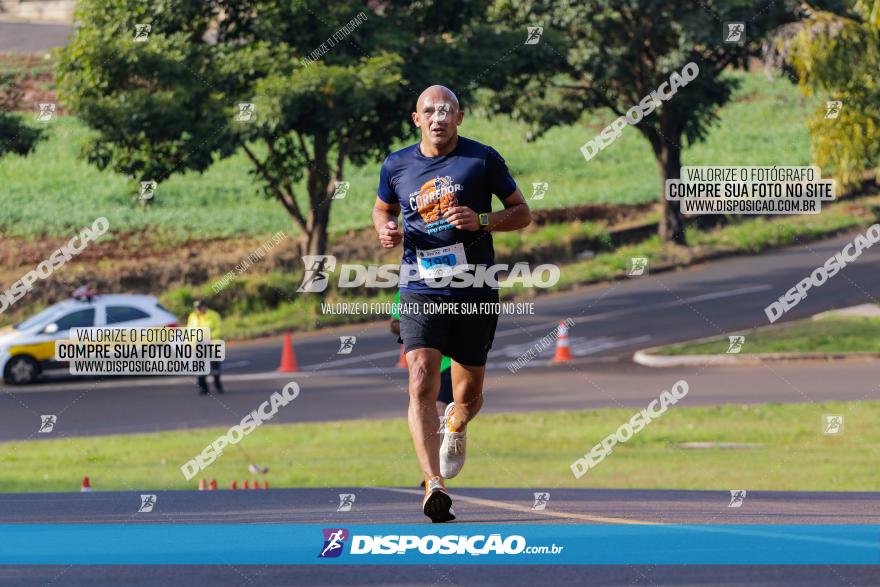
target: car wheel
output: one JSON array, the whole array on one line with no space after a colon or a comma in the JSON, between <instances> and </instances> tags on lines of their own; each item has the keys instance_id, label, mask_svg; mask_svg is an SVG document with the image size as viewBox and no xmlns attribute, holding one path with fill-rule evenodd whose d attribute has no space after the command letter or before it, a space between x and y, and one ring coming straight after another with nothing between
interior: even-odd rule
<instances>
[{"instance_id":1,"label":"car wheel","mask_svg":"<svg viewBox=\"0 0 880 587\"><path fill-rule=\"evenodd\" d=\"M4 374L4 379L7 383L19 385L31 383L35 380L39 372L39 364L32 358L25 355L19 355L11 358L7 364Z\"/></svg>"}]
</instances>

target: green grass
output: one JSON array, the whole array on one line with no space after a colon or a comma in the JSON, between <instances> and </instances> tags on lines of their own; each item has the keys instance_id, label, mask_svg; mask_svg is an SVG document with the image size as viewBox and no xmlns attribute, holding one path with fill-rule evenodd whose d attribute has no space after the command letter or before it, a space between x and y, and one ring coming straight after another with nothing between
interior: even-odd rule
<instances>
[{"instance_id":1,"label":"green grass","mask_svg":"<svg viewBox=\"0 0 880 587\"><path fill-rule=\"evenodd\" d=\"M16 236L63 235L91 224L99 214L108 218L111 232L147 232L154 237L182 238L188 236L195 238L228 237L238 234L266 235L289 228L291 223L276 204L257 194L243 158L240 154L219 162L203 175L192 173L173 177L159 186L152 206L144 210L133 200L137 184L120 175L101 171L77 157L79 146L89 132L76 118L62 116L49 123L50 139L40 144L35 153L28 157L10 155L0 160L0 227L7 234Z\"/></svg>"},{"instance_id":2,"label":"green grass","mask_svg":"<svg viewBox=\"0 0 880 587\"><path fill-rule=\"evenodd\" d=\"M848 352L867 352L880 353L880 338L876 335L880 327L880 317L827 317L817 320L805 320L787 324L754 329L743 333L746 340L741 353L770 353L815 352L831 353ZM729 339L725 336L716 339L698 343L672 345L660 348L656 353L663 355L718 354L726 353Z\"/></svg>"},{"instance_id":3,"label":"green grass","mask_svg":"<svg viewBox=\"0 0 880 587\"><path fill-rule=\"evenodd\" d=\"M97 210L109 219L112 232L146 231L175 239L228 237L241 234L261 236L290 228L292 223L280 205L262 196L241 153L219 162L202 175L191 173L173 176L158 186L153 205L144 210L133 201L136 184L121 175L101 171L77 158L79 147L90 131L75 118L61 116L48 125L50 136L29 158L9 155L0 161L0 231L15 236L64 235L93 221ZM635 128L626 128L619 140L587 164L578 148L614 119L608 111L587 113L580 124L554 129L535 143L525 142L526 126L502 117L466 116L461 134L493 145L504 155L516 180L529 198L533 181L550 182L546 198L529 203L537 208L553 208L588 203L623 204L654 201L660 192L659 171L649 145ZM731 102L720 111L720 121L711 128L707 141L684 149L684 165L807 165L810 161L808 132L803 122L812 105L786 80L767 81L762 75L736 73L744 81ZM337 232L369 225L370 209L374 201L380 161L360 167L348 167L345 179L352 184L346 199L336 201L331 212L331 231ZM398 148L417 141L415 133Z\"/></svg>"},{"instance_id":4,"label":"green grass","mask_svg":"<svg viewBox=\"0 0 880 587\"><path fill-rule=\"evenodd\" d=\"M686 407L687 397L629 441L616 447L612 454L580 480L575 480L568 466L630 417L636 409L602 409L586 411L493 415L480 416L469 428L468 464L453 486L600 487L714 489L876 491L880 483L880 470L875 466L880 445L880 401L746 406ZM198 479L186 482L178 468L226 430L212 428L125 436L38 440L0 443L0 492L77 491L83 476L88 474L95 490L193 489ZM240 443L252 461L271 468L267 478L273 487L394 485L415 486L420 479L405 419L378 421L355 421L261 426ZM246 456L233 445L201 475L227 487L231 479L249 479ZM674 445L694 441L723 441L762 444L763 448L683 450ZM822 435L823 414L839 414L845 416L845 432L838 436ZM297 410L295 402L284 409Z\"/></svg>"}]
</instances>

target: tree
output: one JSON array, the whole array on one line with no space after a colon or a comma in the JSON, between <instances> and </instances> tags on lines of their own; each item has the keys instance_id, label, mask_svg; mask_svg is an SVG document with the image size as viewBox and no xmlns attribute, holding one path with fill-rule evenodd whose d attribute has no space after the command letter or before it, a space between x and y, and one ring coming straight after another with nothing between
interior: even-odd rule
<instances>
[{"instance_id":1,"label":"tree","mask_svg":"<svg viewBox=\"0 0 880 587\"><path fill-rule=\"evenodd\" d=\"M62 99L97 133L84 148L84 156L96 165L141 179L159 181L184 170L204 171L218 159L242 150L251 162L256 180L289 214L299 232L301 254L325 253L332 197L348 163L359 164L386 156L395 140L414 135L408 117L421 90L433 83L447 84L467 99L481 68L499 58L490 51L502 32L487 30L484 19L488 3L463 0L392 1L367 3L353 1L197 0L160 0L156 2L83 0L77 4L77 20L82 23L71 45L63 51L58 73ZM150 25L146 40L135 40L136 27ZM298 193L294 185L304 178L305 193ZM242 108L249 121L236 121Z\"/></svg>"},{"instance_id":2,"label":"tree","mask_svg":"<svg viewBox=\"0 0 880 587\"><path fill-rule=\"evenodd\" d=\"M15 153L23 156L29 154L41 140L45 139L45 134L39 129L34 128L24 123L22 117L14 112L20 105L22 94L17 75L10 72L0 73L0 158L7 153Z\"/></svg>"},{"instance_id":3,"label":"tree","mask_svg":"<svg viewBox=\"0 0 880 587\"><path fill-rule=\"evenodd\" d=\"M880 102L880 10L880 0L837 3L820 8L804 5L803 20L780 27L765 44L765 59L772 66L781 67L787 64L794 70L804 94L820 93L826 95L829 102L841 102L837 109L823 102L808 121L816 164L831 170L842 188L846 189L860 183L866 170L880 166L880 113L876 107Z\"/></svg>"},{"instance_id":4,"label":"tree","mask_svg":"<svg viewBox=\"0 0 880 587\"><path fill-rule=\"evenodd\" d=\"M771 29L794 19L793 9L784 2L697 0L585 0L571 4L547 0L497 0L492 13L512 24L539 23L562 34L568 41L556 49L565 55L566 67L558 72L546 71L542 78L521 79L524 92L500 91L495 106L535 125L534 138L555 125L575 123L585 109L607 108L621 118L692 61L699 67L699 75L669 98L655 101L649 97L645 105L660 103L652 113L645 116L634 126L650 143L660 169L663 215L658 229L663 240L686 244L684 225L678 202L667 202L664 196L666 179L679 179L682 144L703 140L716 117L717 108L728 101L737 81L721 73L759 47L758 41ZM745 44L725 43L724 22L746 22Z\"/></svg>"}]
</instances>

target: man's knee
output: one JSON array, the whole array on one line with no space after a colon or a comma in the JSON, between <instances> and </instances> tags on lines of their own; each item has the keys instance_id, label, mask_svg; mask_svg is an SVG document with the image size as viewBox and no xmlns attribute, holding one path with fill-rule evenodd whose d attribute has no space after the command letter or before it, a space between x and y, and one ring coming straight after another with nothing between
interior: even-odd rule
<instances>
[{"instance_id":1,"label":"man's knee","mask_svg":"<svg viewBox=\"0 0 880 587\"><path fill-rule=\"evenodd\" d=\"M439 391L440 380L439 373L439 365L434 365L428 356L417 354L419 355L408 356L407 359L409 370L409 393L414 399L435 401Z\"/></svg>"}]
</instances>

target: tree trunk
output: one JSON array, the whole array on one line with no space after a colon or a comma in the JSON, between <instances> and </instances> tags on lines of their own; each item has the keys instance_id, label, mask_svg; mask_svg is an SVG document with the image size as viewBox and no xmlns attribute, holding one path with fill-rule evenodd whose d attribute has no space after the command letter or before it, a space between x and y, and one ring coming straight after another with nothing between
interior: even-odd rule
<instances>
[{"instance_id":1,"label":"tree trunk","mask_svg":"<svg viewBox=\"0 0 880 587\"><path fill-rule=\"evenodd\" d=\"M326 253L328 242L328 232L330 201L328 201L311 210L308 215L307 226L307 232L301 236L301 249L304 255L322 255Z\"/></svg>"},{"instance_id":2,"label":"tree trunk","mask_svg":"<svg viewBox=\"0 0 880 587\"><path fill-rule=\"evenodd\" d=\"M663 213L659 225L659 232L661 239L665 242L674 242L681 245L687 245L684 228L684 218L680 210L680 201L667 201L665 197L666 189L666 179L680 179L681 155L680 146L671 144L663 140L656 155L660 167L661 183L661 198L663 205ZM675 136L673 140L679 141L681 136Z\"/></svg>"},{"instance_id":3,"label":"tree trunk","mask_svg":"<svg viewBox=\"0 0 880 587\"><path fill-rule=\"evenodd\" d=\"M307 175L307 188L310 205L310 209L307 215L306 230L301 236L301 249L305 255L325 255L328 247L328 230L332 197L335 190L335 184L341 174L341 165L334 173L332 177L328 161L329 147L325 137L316 137L314 143L314 158Z\"/></svg>"},{"instance_id":4,"label":"tree trunk","mask_svg":"<svg viewBox=\"0 0 880 587\"><path fill-rule=\"evenodd\" d=\"M659 222L659 235L664 242L674 242L681 245L687 245L684 230L684 219L680 209L680 202L666 201L666 179L680 179L681 155L680 147L682 136L681 125L672 111L665 109L660 114L659 128L645 124L638 127L651 144L653 150L660 169L660 178L661 186L660 197L662 205L663 213Z\"/></svg>"}]
</instances>

